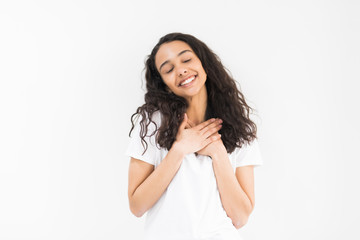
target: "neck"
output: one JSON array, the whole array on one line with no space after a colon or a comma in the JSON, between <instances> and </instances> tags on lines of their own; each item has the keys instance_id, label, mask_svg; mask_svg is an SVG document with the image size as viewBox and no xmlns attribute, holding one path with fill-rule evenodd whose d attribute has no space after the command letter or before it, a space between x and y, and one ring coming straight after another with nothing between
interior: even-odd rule
<instances>
[{"instance_id":1,"label":"neck","mask_svg":"<svg viewBox=\"0 0 360 240\"><path fill-rule=\"evenodd\" d=\"M207 104L207 91L205 85L204 86L197 95L194 96L188 99L187 100L189 104L189 106L186 112L189 118L192 122L197 125L203 122L207 119L205 119Z\"/></svg>"}]
</instances>

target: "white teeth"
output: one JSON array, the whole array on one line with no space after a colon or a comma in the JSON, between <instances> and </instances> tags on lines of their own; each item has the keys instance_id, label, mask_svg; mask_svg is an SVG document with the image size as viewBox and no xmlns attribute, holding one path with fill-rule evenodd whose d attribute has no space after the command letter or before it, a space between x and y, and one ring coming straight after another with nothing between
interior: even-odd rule
<instances>
[{"instance_id":1,"label":"white teeth","mask_svg":"<svg viewBox=\"0 0 360 240\"><path fill-rule=\"evenodd\" d=\"M195 79L195 76L193 76L193 77L188 79L180 84L180 86L182 86L191 82Z\"/></svg>"}]
</instances>

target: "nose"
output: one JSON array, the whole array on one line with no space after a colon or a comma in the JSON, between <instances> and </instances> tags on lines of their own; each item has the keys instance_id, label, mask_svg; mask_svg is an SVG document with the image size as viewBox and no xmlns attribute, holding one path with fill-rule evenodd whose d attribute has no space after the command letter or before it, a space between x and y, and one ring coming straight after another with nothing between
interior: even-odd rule
<instances>
[{"instance_id":1,"label":"nose","mask_svg":"<svg viewBox=\"0 0 360 240\"><path fill-rule=\"evenodd\" d=\"M179 68L178 71L179 76L180 76L184 75L188 72L186 68Z\"/></svg>"}]
</instances>

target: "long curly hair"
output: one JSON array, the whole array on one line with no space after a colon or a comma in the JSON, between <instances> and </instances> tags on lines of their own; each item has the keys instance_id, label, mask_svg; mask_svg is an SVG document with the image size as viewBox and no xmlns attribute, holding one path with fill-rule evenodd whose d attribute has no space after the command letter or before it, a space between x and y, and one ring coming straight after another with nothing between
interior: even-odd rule
<instances>
[{"instance_id":1,"label":"long curly hair","mask_svg":"<svg viewBox=\"0 0 360 240\"><path fill-rule=\"evenodd\" d=\"M208 101L205 119L216 118L221 118L223 121L221 130L219 132L228 153L233 152L236 147L241 147L246 142L250 143L256 136L257 129L256 125L249 117L250 110L254 111L246 102L244 96L238 89L235 81L230 75L222 64L220 58L204 43L191 35L176 32L165 35L161 38L145 61L145 73L146 85L145 104L137 108L136 112L131 117L132 128L129 133L129 137L135 125L136 118L140 115L143 117L140 123L141 128L140 135L144 149L144 154L147 148L146 136L150 137L156 133L156 141L160 147L165 148L169 150L176 139L177 132L188 106L187 101L171 92L167 91L167 86L163 81L155 65L155 57L161 44L177 40L183 41L189 45L200 60L207 75L207 79L205 83L208 96ZM157 126L152 117L155 111L160 111L161 115L161 126ZM156 127L155 131L148 135L148 127L152 122Z\"/></svg>"}]
</instances>

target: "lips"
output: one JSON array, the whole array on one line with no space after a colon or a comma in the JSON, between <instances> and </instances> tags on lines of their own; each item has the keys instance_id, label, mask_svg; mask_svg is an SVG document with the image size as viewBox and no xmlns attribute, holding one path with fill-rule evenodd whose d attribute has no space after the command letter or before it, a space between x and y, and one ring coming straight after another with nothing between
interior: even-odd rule
<instances>
[{"instance_id":1,"label":"lips","mask_svg":"<svg viewBox=\"0 0 360 240\"><path fill-rule=\"evenodd\" d=\"M187 78L183 80L179 83L178 87L180 87L191 82L195 79L197 75L194 75L190 76Z\"/></svg>"}]
</instances>

